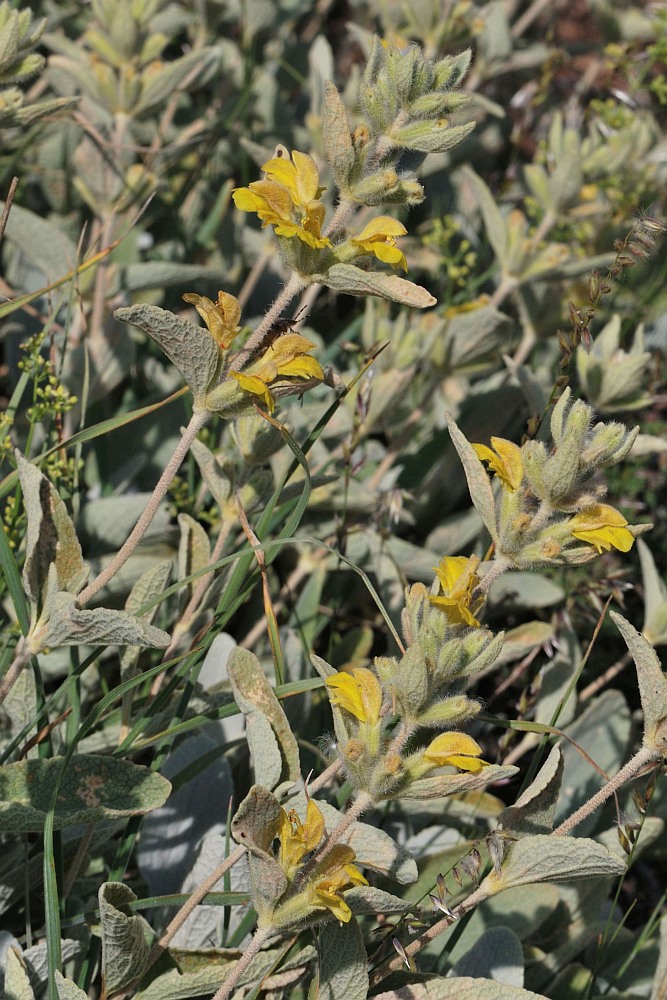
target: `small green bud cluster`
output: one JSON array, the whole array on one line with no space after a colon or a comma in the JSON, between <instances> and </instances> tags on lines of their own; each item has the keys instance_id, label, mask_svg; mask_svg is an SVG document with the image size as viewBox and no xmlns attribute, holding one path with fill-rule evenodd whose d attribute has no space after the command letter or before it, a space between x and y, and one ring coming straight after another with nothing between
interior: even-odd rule
<instances>
[{"instance_id":1,"label":"small green bud cluster","mask_svg":"<svg viewBox=\"0 0 667 1000\"><path fill-rule=\"evenodd\" d=\"M333 85L327 87L323 117L324 151L342 195L353 202L368 205L383 203L416 205L424 199L423 188L416 179L414 171L426 154L444 152L459 144L474 128L474 122L457 125L451 123L450 116L459 111L468 101L467 95L457 91L470 63L470 51L436 61L425 58L419 46L412 44L400 49L375 36L360 89L360 108L363 121L351 133L343 101ZM401 162L409 152L409 167Z\"/></svg>"},{"instance_id":2,"label":"small green bud cluster","mask_svg":"<svg viewBox=\"0 0 667 1000\"><path fill-rule=\"evenodd\" d=\"M538 499L547 503L553 508L565 511L575 511L581 508L583 499L590 495L592 478L601 469L619 462L629 453L639 428L629 431L619 422L592 424L594 410L581 400L571 401L571 391L567 388L554 408L551 420L551 432L554 446L549 454L543 442L536 441L528 442L522 450L526 479L531 490Z\"/></svg>"}]
</instances>

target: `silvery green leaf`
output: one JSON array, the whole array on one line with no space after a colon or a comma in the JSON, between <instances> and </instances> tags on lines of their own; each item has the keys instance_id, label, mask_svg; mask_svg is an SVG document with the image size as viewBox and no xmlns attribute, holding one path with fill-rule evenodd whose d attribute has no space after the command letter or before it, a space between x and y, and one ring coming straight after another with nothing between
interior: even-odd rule
<instances>
[{"instance_id":1,"label":"silvery green leaf","mask_svg":"<svg viewBox=\"0 0 667 1000\"><path fill-rule=\"evenodd\" d=\"M87 570L73 524L62 501L54 487L38 468L17 452L17 466L27 516L26 554L23 572L24 588L38 616L41 609L51 564L55 567L58 588L74 594L81 589L87 576Z\"/></svg>"},{"instance_id":2,"label":"silvery green leaf","mask_svg":"<svg viewBox=\"0 0 667 1000\"><path fill-rule=\"evenodd\" d=\"M179 58L160 63L160 68L149 73L144 70L142 76L142 87L140 99L132 110L134 115L141 115L163 102L181 87L215 70L219 63L220 53L214 46L197 49Z\"/></svg>"},{"instance_id":3,"label":"silvery green leaf","mask_svg":"<svg viewBox=\"0 0 667 1000\"><path fill-rule=\"evenodd\" d=\"M363 885L356 886L345 892L345 901L355 915L370 915L400 913L414 911L416 905L378 888Z\"/></svg>"},{"instance_id":4,"label":"silvery green leaf","mask_svg":"<svg viewBox=\"0 0 667 1000\"><path fill-rule=\"evenodd\" d=\"M22 958L16 949L10 947L7 953L4 978L4 1000L35 1000L34 993L32 989L27 971Z\"/></svg>"},{"instance_id":5,"label":"silvery green leaf","mask_svg":"<svg viewBox=\"0 0 667 1000\"><path fill-rule=\"evenodd\" d=\"M553 829L553 819L562 781L563 767L562 755L559 748L555 745L531 784L519 797L513 805L505 809L499 816L499 821L504 829L518 836L547 833Z\"/></svg>"},{"instance_id":6,"label":"silvery green leaf","mask_svg":"<svg viewBox=\"0 0 667 1000\"><path fill-rule=\"evenodd\" d=\"M374 1000L548 1000L546 996L518 987L501 984L493 980L467 977L454 977L445 979L432 979L427 982L405 987L375 995Z\"/></svg>"},{"instance_id":7,"label":"silvery green leaf","mask_svg":"<svg viewBox=\"0 0 667 1000\"><path fill-rule=\"evenodd\" d=\"M125 883L107 882L100 887L98 895L100 914L102 945L102 979L104 996L111 996L142 976L150 949L149 939L150 929L145 920L128 908L128 904L135 901L138 897Z\"/></svg>"},{"instance_id":8,"label":"silvery green leaf","mask_svg":"<svg viewBox=\"0 0 667 1000\"><path fill-rule=\"evenodd\" d=\"M488 475L470 443L459 429L451 414L445 413L452 441L462 463L472 501L494 541L497 541L497 533L495 503Z\"/></svg>"},{"instance_id":9,"label":"silvery green leaf","mask_svg":"<svg viewBox=\"0 0 667 1000\"><path fill-rule=\"evenodd\" d=\"M508 848L499 874L493 871L482 882L480 890L491 895L513 887L544 882L554 883L575 881L602 876L613 877L623 875L626 870L626 864L617 858L601 845L591 839L549 835L529 835L517 840Z\"/></svg>"},{"instance_id":10,"label":"silvery green leaf","mask_svg":"<svg viewBox=\"0 0 667 1000\"><path fill-rule=\"evenodd\" d=\"M55 810L54 829L61 829L68 826L146 813L164 803L171 789L170 783L160 775L143 766L116 757L89 755L73 756L61 783ZM41 832L51 803L54 787L61 774L62 758L54 757L49 759L36 758L7 764L0 770L0 831Z\"/></svg>"},{"instance_id":11,"label":"silvery green leaf","mask_svg":"<svg viewBox=\"0 0 667 1000\"><path fill-rule=\"evenodd\" d=\"M181 582L187 577L207 567L210 562L210 545L207 533L201 524L189 515L185 513L180 513L177 518L179 527L181 532L178 553L178 578ZM184 600L186 605L199 580L195 580L188 585Z\"/></svg>"},{"instance_id":12,"label":"silvery green leaf","mask_svg":"<svg viewBox=\"0 0 667 1000\"><path fill-rule=\"evenodd\" d=\"M346 923L330 922L325 924L318 933L319 977L318 1000L366 1000L369 986L368 960L363 936L355 918Z\"/></svg>"},{"instance_id":13,"label":"silvery green leaf","mask_svg":"<svg viewBox=\"0 0 667 1000\"><path fill-rule=\"evenodd\" d=\"M168 584L172 571L173 565L171 560L162 560L147 570L134 584L125 604L125 611L136 617L138 612L145 606L161 596ZM127 645L121 655L121 677L125 679L130 676L131 672L136 666L140 654L141 646ZM160 605L156 604L147 612L140 619L150 625Z\"/></svg>"},{"instance_id":14,"label":"silvery green leaf","mask_svg":"<svg viewBox=\"0 0 667 1000\"><path fill-rule=\"evenodd\" d=\"M171 640L167 633L123 611L100 608L90 610L77 608L75 599L71 594L60 592L49 596L41 621L28 638L32 652L38 652L44 649L84 644L95 645L136 645L144 647L166 648Z\"/></svg>"},{"instance_id":15,"label":"silvery green leaf","mask_svg":"<svg viewBox=\"0 0 667 1000\"><path fill-rule=\"evenodd\" d=\"M324 155L331 168L338 187L345 190L347 186L350 170L354 163L355 155L352 143L350 126L345 105L336 86L328 79L324 88L324 101L322 109L322 138Z\"/></svg>"},{"instance_id":16,"label":"silvery green leaf","mask_svg":"<svg viewBox=\"0 0 667 1000\"><path fill-rule=\"evenodd\" d=\"M198 465L209 491L220 508L224 507L231 494L231 483L214 454L203 442L196 439L191 443L191 451Z\"/></svg>"},{"instance_id":17,"label":"silvery green leaf","mask_svg":"<svg viewBox=\"0 0 667 1000\"><path fill-rule=\"evenodd\" d=\"M212 387L218 370L221 351L206 327L196 325L156 306L145 304L139 304L130 307L117 309L114 314L116 319L139 328L156 342L177 368L192 392L196 408L203 408L208 390Z\"/></svg>"},{"instance_id":18,"label":"silvery green leaf","mask_svg":"<svg viewBox=\"0 0 667 1000\"><path fill-rule=\"evenodd\" d=\"M472 121L461 125L450 125L447 121L443 124L438 120L420 122L413 122L401 128L395 129L390 128L387 134L390 140L397 146L407 149L425 153L444 153L460 144L476 128L476 122Z\"/></svg>"},{"instance_id":19,"label":"silvery green leaf","mask_svg":"<svg viewBox=\"0 0 667 1000\"><path fill-rule=\"evenodd\" d=\"M509 240L507 224L499 209L495 198L486 184L470 167L464 167L462 173L468 183L472 186L475 197L481 211L487 236L502 269L507 258Z\"/></svg>"},{"instance_id":20,"label":"silvery green leaf","mask_svg":"<svg viewBox=\"0 0 667 1000\"><path fill-rule=\"evenodd\" d=\"M276 834L281 813L281 808L275 795L262 786L254 785L239 807L232 821L231 827L232 835L237 843L245 847L248 852L250 876L254 906L258 914L270 916L276 903L287 889L287 880L280 866L271 853L272 844Z\"/></svg>"},{"instance_id":21,"label":"silvery green leaf","mask_svg":"<svg viewBox=\"0 0 667 1000\"><path fill-rule=\"evenodd\" d=\"M423 778L412 782L397 793L397 797L403 799L430 799L448 795L459 794L481 788L492 782L512 777L520 770L513 766L489 765L476 773L461 773L438 775Z\"/></svg>"},{"instance_id":22,"label":"silvery green leaf","mask_svg":"<svg viewBox=\"0 0 667 1000\"><path fill-rule=\"evenodd\" d=\"M59 970L55 970L55 979L58 996L58 1000L88 1000L88 995L73 982L65 978Z\"/></svg>"},{"instance_id":23,"label":"silvery green leaf","mask_svg":"<svg viewBox=\"0 0 667 1000\"><path fill-rule=\"evenodd\" d=\"M643 540L637 539L637 547L640 559L644 589L645 612L642 633L653 646L667 644L667 586L658 571L650 549Z\"/></svg>"},{"instance_id":24,"label":"silvery green leaf","mask_svg":"<svg viewBox=\"0 0 667 1000\"><path fill-rule=\"evenodd\" d=\"M489 927L474 944L456 963L452 969L452 978L469 977L492 980L498 983L513 987L524 987L524 958L521 942L515 933L508 927Z\"/></svg>"},{"instance_id":25,"label":"silvery green leaf","mask_svg":"<svg viewBox=\"0 0 667 1000\"><path fill-rule=\"evenodd\" d=\"M667 756L667 678L664 673L659 659L654 649L644 636L637 632L625 618L616 612L610 612L610 616L622 635L635 663L644 718L644 732L643 743L644 747L654 752L656 756Z\"/></svg>"},{"instance_id":26,"label":"silvery green leaf","mask_svg":"<svg viewBox=\"0 0 667 1000\"><path fill-rule=\"evenodd\" d=\"M366 271L352 264L337 263L333 265L323 274L314 275L313 278L326 286L349 295L375 295L416 308L425 308L436 304L436 299L424 288L396 275L378 271Z\"/></svg>"},{"instance_id":27,"label":"silvery green leaf","mask_svg":"<svg viewBox=\"0 0 667 1000\"><path fill-rule=\"evenodd\" d=\"M272 789L282 781L281 786L294 784L300 776L300 761L297 743L286 716L255 655L249 651L236 647L229 654L227 670L237 704L245 716L247 737L254 770L256 783Z\"/></svg>"},{"instance_id":28,"label":"silvery green leaf","mask_svg":"<svg viewBox=\"0 0 667 1000\"><path fill-rule=\"evenodd\" d=\"M565 599L565 590L551 579L537 572L519 571L511 571L496 579L489 590L489 603L496 608L502 608L503 612L526 609L547 608L560 603Z\"/></svg>"}]
</instances>

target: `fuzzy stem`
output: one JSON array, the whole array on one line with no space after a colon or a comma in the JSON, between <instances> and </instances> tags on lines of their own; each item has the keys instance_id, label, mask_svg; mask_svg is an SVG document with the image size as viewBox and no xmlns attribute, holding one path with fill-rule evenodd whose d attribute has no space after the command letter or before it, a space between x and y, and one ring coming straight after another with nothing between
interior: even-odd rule
<instances>
[{"instance_id":1,"label":"fuzzy stem","mask_svg":"<svg viewBox=\"0 0 667 1000\"><path fill-rule=\"evenodd\" d=\"M180 466L187 454L193 441L210 416L209 411L197 411L193 415L170 460L160 478L144 510L126 541L117 554L99 575L78 595L77 602L80 606L90 601L113 577L121 568L133 552L148 529Z\"/></svg>"},{"instance_id":2,"label":"fuzzy stem","mask_svg":"<svg viewBox=\"0 0 667 1000\"><path fill-rule=\"evenodd\" d=\"M409 943L404 950L405 956L409 958L415 955L440 934L449 928L453 922L488 898L488 891L481 886L454 909L451 915L443 917L429 928L418 938ZM405 964L402 956L397 954L377 968L370 976L370 987L374 987L389 975L400 970Z\"/></svg>"},{"instance_id":3,"label":"fuzzy stem","mask_svg":"<svg viewBox=\"0 0 667 1000\"><path fill-rule=\"evenodd\" d=\"M594 812L620 787L627 781L636 776L643 768L647 764L658 760L660 756L656 750L648 747L642 747L609 782L602 787L590 800L583 805L557 828L553 831L553 835L560 836L568 835L577 825Z\"/></svg>"},{"instance_id":4,"label":"fuzzy stem","mask_svg":"<svg viewBox=\"0 0 667 1000\"><path fill-rule=\"evenodd\" d=\"M219 990L214 995L212 1000L228 1000L243 974L248 968L256 955L272 932L272 928L268 927L257 931L248 945Z\"/></svg>"},{"instance_id":5,"label":"fuzzy stem","mask_svg":"<svg viewBox=\"0 0 667 1000\"><path fill-rule=\"evenodd\" d=\"M3 678L0 684L0 704L2 704L27 663L31 660L32 653L26 643L24 636L18 642L14 658Z\"/></svg>"},{"instance_id":6,"label":"fuzzy stem","mask_svg":"<svg viewBox=\"0 0 667 1000\"><path fill-rule=\"evenodd\" d=\"M298 893L306 883L315 870L325 859L348 829L373 802L371 796L365 792L359 792L353 803L337 825L327 837L322 847L315 853L304 867L299 872L292 883L290 896Z\"/></svg>"},{"instance_id":7,"label":"fuzzy stem","mask_svg":"<svg viewBox=\"0 0 667 1000\"><path fill-rule=\"evenodd\" d=\"M298 274L293 273L274 302L247 341L244 348L237 353L230 365L230 371L241 371L250 358L261 348L263 341L273 325L290 302L304 286L304 281Z\"/></svg>"},{"instance_id":8,"label":"fuzzy stem","mask_svg":"<svg viewBox=\"0 0 667 1000\"><path fill-rule=\"evenodd\" d=\"M510 560L502 556L498 556L490 563L485 564L488 568L477 586L476 591L485 595L487 594L493 582L510 568L511 565Z\"/></svg>"}]
</instances>

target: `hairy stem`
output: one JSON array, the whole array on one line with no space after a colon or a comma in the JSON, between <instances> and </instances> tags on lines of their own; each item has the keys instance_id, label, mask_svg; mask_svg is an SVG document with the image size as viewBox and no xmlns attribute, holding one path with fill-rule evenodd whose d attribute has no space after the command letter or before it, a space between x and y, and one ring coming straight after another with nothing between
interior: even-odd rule
<instances>
[{"instance_id":1,"label":"hairy stem","mask_svg":"<svg viewBox=\"0 0 667 1000\"><path fill-rule=\"evenodd\" d=\"M246 971L266 940L272 932L272 928L267 928L260 930L258 929L250 942L246 947L242 956L237 962L219 990L214 995L212 1000L228 1000L245 971Z\"/></svg>"},{"instance_id":2,"label":"hairy stem","mask_svg":"<svg viewBox=\"0 0 667 1000\"><path fill-rule=\"evenodd\" d=\"M660 755L652 748L642 747L610 781L606 784L587 802L583 805L557 828L553 831L553 835L562 836L568 835L577 825L594 812L627 781L636 776L648 763L657 761Z\"/></svg>"},{"instance_id":3,"label":"hairy stem","mask_svg":"<svg viewBox=\"0 0 667 1000\"><path fill-rule=\"evenodd\" d=\"M304 286L304 281L299 275L293 273L276 299L247 341L244 348L234 358L230 366L230 371L241 371L251 357L260 349L265 338L290 302Z\"/></svg>"},{"instance_id":4,"label":"hairy stem","mask_svg":"<svg viewBox=\"0 0 667 1000\"><path fill-rule=\"evenodd\" d=\"M0 704L2 704L27 663L30 661L32 654L25 642L25 638L22 637L17 644L15 655L0 684Z\"/></svg>"},{"instance_id":5,"label":"hairy stem","mask_svg":"<svg viewBox=\"0 0 667 1000\"><path fill-rule=\"evenodd\" d=\"M180 466L187 454L192 442L207 421L210 415L207 411L199 411L194 413L180 441L159 480L144 510L128 538L117 554L103 571L78 596L77 601L78 605L84 605L108 583L127 561L148 529Z\"/></svg>"}]
</instances>

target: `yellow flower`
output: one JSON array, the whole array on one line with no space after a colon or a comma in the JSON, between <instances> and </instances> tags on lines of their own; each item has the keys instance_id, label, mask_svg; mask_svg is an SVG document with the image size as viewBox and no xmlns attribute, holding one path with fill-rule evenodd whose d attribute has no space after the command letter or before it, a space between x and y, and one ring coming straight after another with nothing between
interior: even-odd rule
<instances>
[{"instance_id":1,"label":"yellow flower","mask_svg":"<svg viewBox=\"0 0 667 1000\"><path fill-rule=\"evenodd\" d=\"M480 759L481 749L474 739L466 734L453 732L439 734L424 751L423 756L424 761L431 763L433 767L453 766L465 771L477 772L489 764Z\"/></svg>"},{"instance_id":2,"label":"yellow flower","mask_svg":"<svg viewBox=\"0 0 667 1000\"><path fill-rule=\"evenodd\" d=\"M277 236L296 237L314 249L331 246L331 241L320 233L326 209L320 200L324 188L320 187L317 168L312 158L307 154L294 150L290 157L274 157L262 166L266 179L253 182L247 187L233 189L232 196L236 207L243 211L256 213L264 225L274 225Z\"/></svg>"},{"instance_id":3,"label":"yellow flower","mask_svg":"<svg viewBox=\"0 0 667 1000\"><path fill-rule=\"evenodd\" d=\"M290 333L277 338L261 357L242 372L230 371L230 375L237 380L241 388L260 397L271 413L276 403L269 387L274 385L283 378L324 379L324 372L318 361L307 354L316 346L298 334Z\"/></svg>"},{"instance_id":4,"label":"yellow flower","mask_svg":"<svg viewBox=\"0 0 667 1000\"><path fill-rule=\"evenodd\" d=\"M408 230L397 220L387 216L381 216L371 220L357 236L351 239L351 244L364 253L375 255L381 261L394 265L398 264L407 272L407 260L396 244L396 237L405 235Z\"/></svg>"},{"instance_id":5,"label":"yellow flower","mask_svg":"<svg viewBox=\"0 0 667 1000\"><path fill-rule=\"evenodd\" d=\"M602 504L595 504L574 515L569 522L570 531L574 537L594 546L599 553L609 550L613 547L623 552L629 551L634 543L634 536L628 528L628 523L621 513L610 505Z\"/></svg>"},{"instance_id":6,"label":"yellow flower","mask_svg":"<svg viewBox=\"0 0 667 1000\"><path fill-rule=\"evenodd\" d=\"M336 844L315 871L314 877L309 889L310 903L315 907L329 909L338 920L344 923L348 922L352 915L350 908L341 895L343 891L356 885L367 885L368 882L353 862L356 856L352 848L342 844Z\"/></svg>"},{"instance_id":7,"label":"yellow flower","mask_svg":"<svg viewBox=\"0 0 667 1000\"><path fill-rule=\"evenodd\" d=\"M453 624L465 624L472 627L479 627L480 623L473 614L473 592L479 581L477 570L479 566L479 560L476 556L466 557L446 557L434 568L444 594L428 597L431 603L445 612ZM475 612L481 604L479 600L474 602Z\"/></svg>"},{"instance_id":8,"label":"yellow flower","mask_svg":"<svg viewBox=\"0 0 667 1000\"><path fill-rule=\"evenodd\" d=\"M324 835L325 829L324 819L319 809L313 800L308 801L305 824L303 824L293 809L288 813L281 807L281 816L279 821L278 834L280 842L278 861L288 880L292 880L304 856L312 852L320 843Z\"/></svg>"},{"instance_id":9,"label":"yellow flower","mask_svg":"<svg viewBox=\"0 0 667 1000\"><path fill-rule=\"evenodd\" d=\"M325 683L327 687L331 704L343 708L360 721L374 725L378 724L382 702L382 689L374 673L365 668L359 667L353 669L352 673L340 671L326 679Z\"/></svg>"},{"instance_id":10,"label":"yellow flower","mask_svg":"<svg viewBox=\"0 0 667 1000\"><path fill-rule=\"evenodd\" d=\"M489 468L496 474L501 481L502 485L512 492L516 491L522 482L524 472L521 451L520 447L508 440L497 437L491 437L491 443L493 450L487 446L480 444L473 444L472 446L480 460L488 463Z\"/></svg>"},{"instance_id":11,"label":"yellow flower","mask_svg":"<svg viewBox=\"0 0 667 1000\"><path fill-rule=\"evenodd\" d=\"M219 291L216 304L207 297L192 293L183 294L183 300L195 306L196 310L204 321L209 331L221 349L226 349L234 338L239 329L241 310L238 300L232 295L223 291Z\"/></svg>"}]
</instances>

